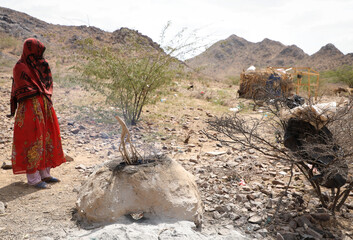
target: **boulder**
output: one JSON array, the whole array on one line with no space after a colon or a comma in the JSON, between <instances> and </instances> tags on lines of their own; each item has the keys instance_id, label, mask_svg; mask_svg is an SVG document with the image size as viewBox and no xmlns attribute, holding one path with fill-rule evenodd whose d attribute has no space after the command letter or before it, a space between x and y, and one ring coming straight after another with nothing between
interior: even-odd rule
<instances>
[{"instance_id":1,"label":"boulder","mask_svg":"<svg viewBox=\"0 0 353 240\"><path fill-rule=\"evenodd\" d=\"M149 163L137 165L123 165L121 159L112 161L105 164L90 175L79 191L77 203L78 216L90 223L106 223L113 222L125 215L137 213L143 213L144 218L165 218L169 219L193 221L197 226L201 226L203 209L199 192L193 175L188 172L177 162L165 156L161 158Z\"/></svg>"}]
</instances>

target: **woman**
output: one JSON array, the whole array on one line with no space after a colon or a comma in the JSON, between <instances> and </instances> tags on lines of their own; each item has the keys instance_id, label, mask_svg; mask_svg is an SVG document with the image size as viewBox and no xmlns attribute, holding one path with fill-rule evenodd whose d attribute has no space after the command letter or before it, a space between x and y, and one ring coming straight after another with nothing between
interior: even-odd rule
<instances>
[{"instance_id":1,"label":"woman","mask_svg":"<svg viewBox=\"0 0 353 240\"><path fill-rule=\"evenodd\" d=\"M66 161L63 152L61 142L60 131L57 118L53 108L51 98L53 90L53 82L50 68L47 61L42 57L45 50L44 45L37 39L29 38L24 43L22 55L13 70L13 80L11 98L11 116L14 116L17 108L14 126L14 133L12 155L13 174L18 174L27 173L28 184L43 189L50 188L49 183L59 182L60 180L50 175L50 169L58 166Z\"/></svg>"}]
</instances>

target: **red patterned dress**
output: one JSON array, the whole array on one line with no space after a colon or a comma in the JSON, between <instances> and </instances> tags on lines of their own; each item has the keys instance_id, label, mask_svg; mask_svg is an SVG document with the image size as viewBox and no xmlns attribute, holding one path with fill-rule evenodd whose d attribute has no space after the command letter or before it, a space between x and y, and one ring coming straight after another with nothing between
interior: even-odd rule
<instances>
[{"instance_id":1,"label":"red patterned dress","mask_svg":"<svg viewBox=\"0 0 353 240\"><path fill-rule=\"evenodd\" d=\"M14 127L14 134L12 154L12 162L14 175L24 173L31 174L44 169L57 167L66 161L64 155L62 148L59 125L51 100L52 90L52 81L51 72L48 63L43 57L45 49L44 45L36 39L27 39L24 44L23 54L17 63L14 68L14 78L11 97L11 115L14 115L17 110Z\"/></svg>"}]
</instances>

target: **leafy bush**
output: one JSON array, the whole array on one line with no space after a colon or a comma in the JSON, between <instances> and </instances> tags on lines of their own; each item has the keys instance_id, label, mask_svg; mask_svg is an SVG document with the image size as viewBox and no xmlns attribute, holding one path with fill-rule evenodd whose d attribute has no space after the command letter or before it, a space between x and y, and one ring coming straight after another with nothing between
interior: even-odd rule
<instances>
[{"instance_id":1,"label":"leafy bush","mask_svg":"<svg viewBox=\"0 0 353 240\"><path fill-rule=\"evenodd\" d=\"M333 79L335 82L339 82L347 84L350 88L353 88L353 65L344 65L335 70L326 72L326 76Z\"/></svg>"},{"instance_id":2,"label":"leafy bush","mask_svg":"<svg viewBox=\"0 0 353 240\"><path fill-rule=\"evenodd\" d=\"M87 62L81 66L75 67L82 72L85 78L82 81L95 90L101 93L105 96L108 103L120 109L125 120L129 124L135 125L140 117L144 106L149 103L153 103L158 97L156 90L161 89L172 82L173 79L183 76L183 65L176 57L182 58L193 50L195 42L190 42L190 37L183 41L183 35L184 29L169 42L163 46L163 49L153 44L146 44L146 39L136 34L130 38L123 46L113 48L108 46L102 47L95 46L92 39L87 39L80 42L87 56ZM165 32L169 26L169 22L162 32L161 39L161 43L164 44Z\"/></svg>"},{"instance_id":3,"label":"leafy bush","mask_svg":"<svg viewBox=\"0 0 353 240\"><path fill-rule=\"evenodd\" d=\"M101 93L105 96L108 103L121 109L123 117L128 124L135 125L140 117L143 108L146 104L156 101L157 95L153 94L156 90L169 84L178 73L179 67L176 63L177 59L173 58L161 51L143 49L141 46L135 46L125 49L113 49L109 47L104 47L101 49L95 49L91 40L86 40L85 47L88 58L88 62L80 69L85 77L84 82L94 89Z\"/></svg>"}]
</instances>

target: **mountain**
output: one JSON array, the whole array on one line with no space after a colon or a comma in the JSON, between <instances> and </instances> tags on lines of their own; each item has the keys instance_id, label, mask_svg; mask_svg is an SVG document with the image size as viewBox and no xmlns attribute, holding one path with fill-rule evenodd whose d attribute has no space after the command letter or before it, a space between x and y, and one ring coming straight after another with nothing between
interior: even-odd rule
<instances>
[{"instance_id":1,"label":"mountain","mask_svg":"<svg viewBox=\"0 0 353 240\"><path fill-rule=\"evenodd\" d=\"M89 26L66 26L50 24L23 13L6 8L0 7L0 63L2 67L1 71L8 70L14 65L21 54L23 40L29 37L34 37L39 39L44 43L47 48L45 55L51 64L53 71L57 67L69 67L77 63L80 53L81 48L77 41L89 38L93 39L97 45L106 45L116 48L123 48L131 44L138 44L143 47L155 51L163 51L160 46L147 36L142 34L137 31L126 28L121 28L113 32L107 32L95 27ZM332 44L328 44L311 56L295 45L287 46L277 41L274 41L266 38L260 42L254 43L235 35L232 35L226 39L219 41L214 44L204 52L190 59L186 60L186 64L192 68L200 70L203 73L213 78L222 79L232 76L238 76L241 71L252 65L257 67L278 66L308 66L320 71L323 70L333 69L344 64L353 64L353 53L345 55L341 52Z\"/></svg>"},{"instance_id":2,"label":"mountain","mask_svg":"<svg viewBox=\"0 0 353 240\"><path fill-rule=\"evenodd\" d=\"M22 50L22 44L25 39L31 37L37 38L44 43L47 49L45 55L49 62L56 64L51 64L52 70L57 66L69 66L74 64L80 54L80 46L77 41L89 38L93 39L96 45L107 45L116 48L122 48L136 43L145 48L152 49L158 51L163 51L158 44L154 42L151 38L142 34L137 31L126 28L122 28L112 32L107 32L95 27L89 26L66 26L50 24L23 13L6 8L0 7L0 63L10 66L14 65L21 54Z\"/></svg>"},{"instance_id":3,"label":"mountain","mask_svg":"<svg viewBox=\"0 0 353 240\"><path fill-rule=\"evenodd\" d=\"M286 67L305 66L311 67L319 71L333 69L346 64L353 64L353 53L345 55L332 44L328 44L322 47L319 51L312 55L308 55L300 48L295 45L287 46L277 41L274 41L266 38L262 41L257 43L250 42L245 39L235 35L232 35L224 40L218 41L201 54L190 59L186 60L187 65L194 69L198 69L203 73L209 76L219 79L224 79L230 77L239 75L242 70L247 68L252 65L258 68L270 66Z\"/></svg>"}]
</instances>

